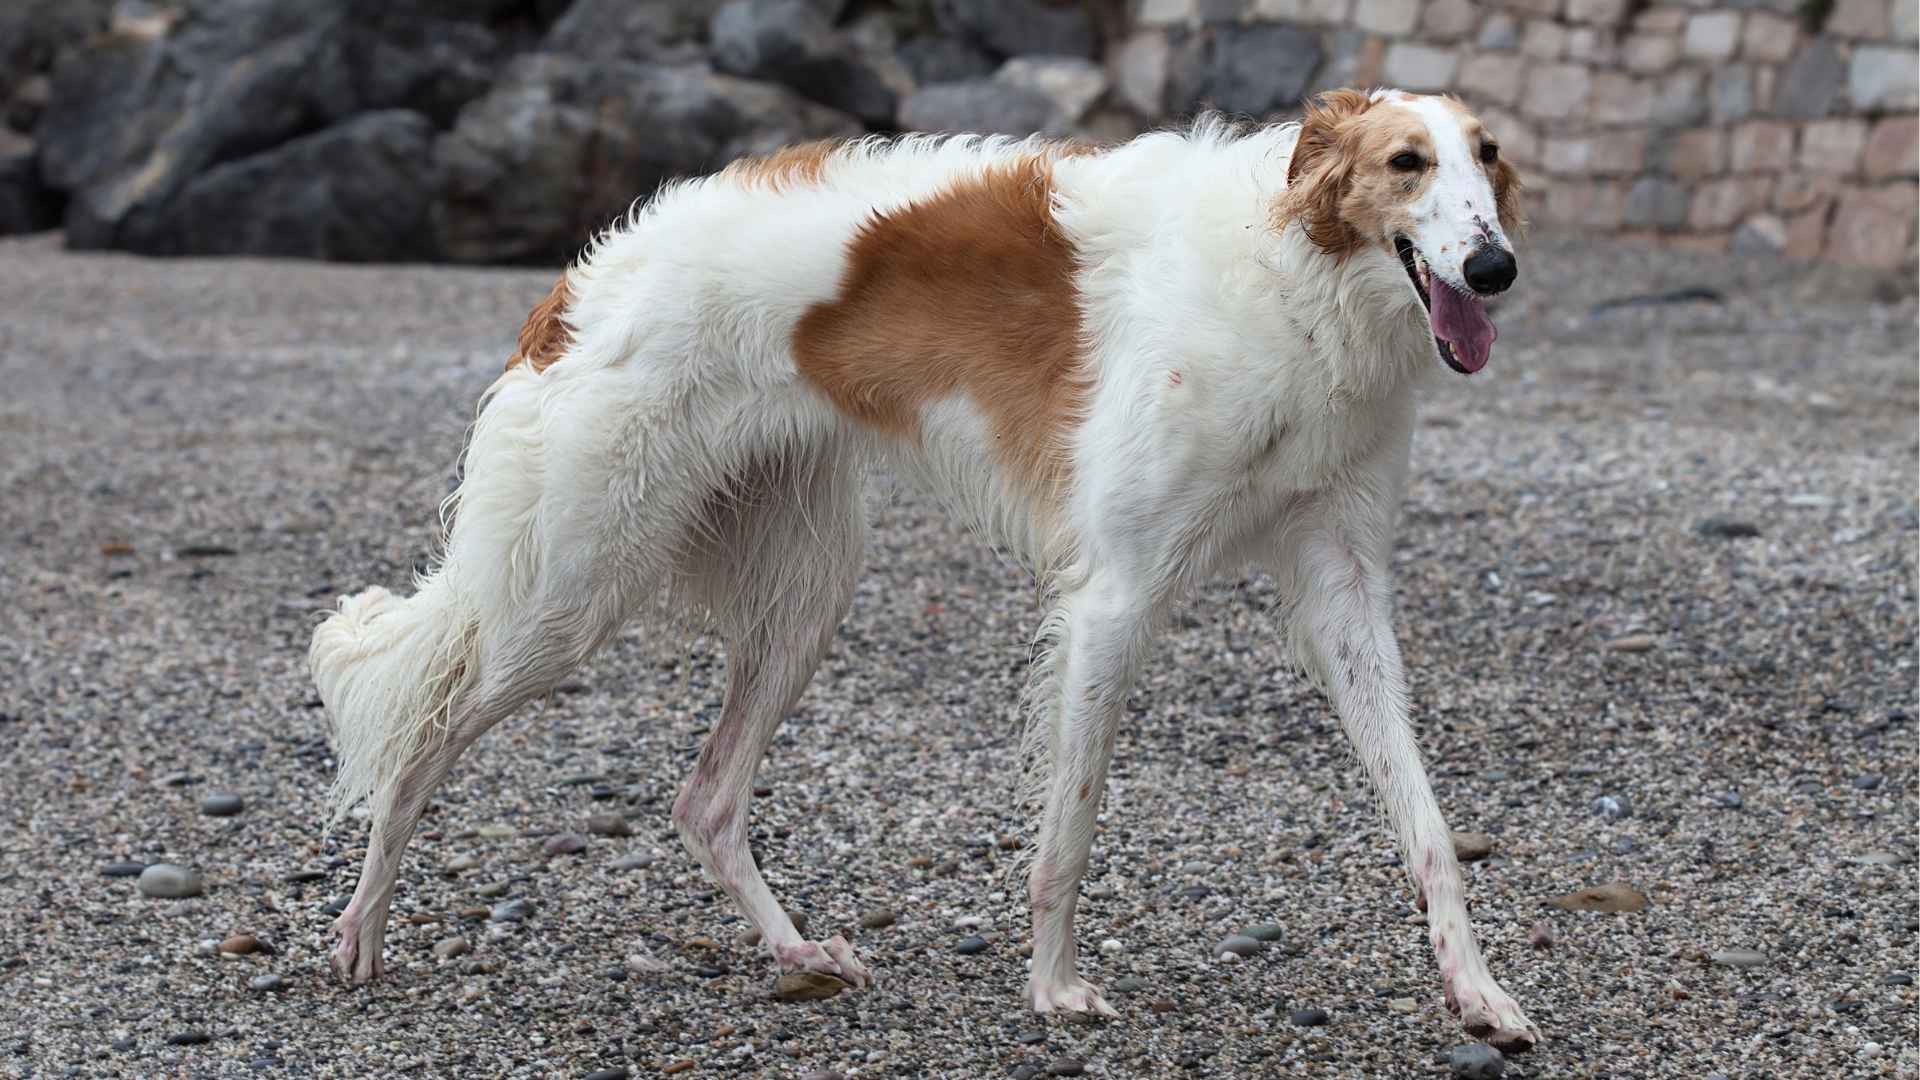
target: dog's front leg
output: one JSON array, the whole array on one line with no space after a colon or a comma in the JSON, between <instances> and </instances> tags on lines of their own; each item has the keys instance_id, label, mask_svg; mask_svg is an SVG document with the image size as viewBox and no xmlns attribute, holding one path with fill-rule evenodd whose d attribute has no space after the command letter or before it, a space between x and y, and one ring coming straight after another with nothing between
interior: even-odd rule
<instances>
[{"instance_id":1,"label":"dog's front leg","mask_svg":"<svg viewBox=\"0 0 1920 1080\"><path fill-rule=\"evenodd\" d=\"M1060 1010L1118 1016L1097 988L1078 975L1073 923L1081 879L1085 873L1119 719L1150 633L1151 611L1146 598L1135 595L1119 574L1097 574L1063 601L1061 633L1054 643L1051 697L1046 722L1048 777L1037 855L1029 877L1034 946L1029 988L1033 1008L1042 1013Z\"/></svg>"},{"instance_id":2,"label":"dog's front leg","mask_svg":"<svg viewBox=\"0 0 1920 1080\"><path fill-rule=\"evenodd\" d=\"M1489 974L1469 925L1462 880L1447 826L1426 776L1408 717L1408 695L1400 653L1391 626L1392 587L1381 556L1374 556L1359 538L1331 525L1306 537L1294 558L1293 613L1310 655L1303 658L1317 669L1391 822L1424 902L1431 942L1441 974L1446 1003L1471 1033L1508 1052L1530 1050L1539 1034L1516 1003Z\"/></svg>"}]
</instances>

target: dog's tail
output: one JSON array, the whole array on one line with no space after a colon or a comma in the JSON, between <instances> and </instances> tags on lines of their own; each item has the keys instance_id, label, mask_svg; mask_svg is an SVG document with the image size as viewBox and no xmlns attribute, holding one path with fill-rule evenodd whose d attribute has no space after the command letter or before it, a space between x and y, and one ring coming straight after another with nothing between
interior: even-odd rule
<instances>
[{"instance_id":1,"label":"dog's tail","mask_svg":"<svg viewBox=\"0 0 1920 1080\"><path fill-rule=\"evenodd\" d=\"M309 667L330 717L338 771L329 795L336 823L359 800L379 790L395 772L439 738L446 737L455 700L476 673L477 614L457 598L452 581L442 572L425 579L414 596L402 599L377 586L341 600L337 611L315 630L309 652Z\"/></svg>"}]
</instances>

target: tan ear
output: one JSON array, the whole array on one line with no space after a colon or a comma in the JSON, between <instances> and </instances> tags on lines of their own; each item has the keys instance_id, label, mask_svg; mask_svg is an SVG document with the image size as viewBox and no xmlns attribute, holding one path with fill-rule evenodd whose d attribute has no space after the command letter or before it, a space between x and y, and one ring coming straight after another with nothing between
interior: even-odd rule
<instances>
[{"instance_id":1,"label":"tan ear","mask_svg":"<svg viewBox=\"0 0 1920 1080\"><path fill-rule=\"evenodd\" d=\"M1493 170L1493 188L1496 200L1496 211L1502 228L1511 239L1524 236L1528 223L1525 218L1522 203L1522 186L1517 171L1503 156L1495 164Z\"/></svg>"},{"instance_id":2,"label":"tan ear","mask_svg":"<svg viewBox=\"0 0 1920 1080\"><path fill-rule=\"evenodd\" d=\"M1323 252L1343 259L1361 245L1360 235L1344 219L1340 208L1353 167L1353 155L1345 137L1349 121L1365 112L1373 103L1367 94L1353 90L1337 90L1321 94L1309 103L1289 165L1287 186L1276 208L1277 224L1283 228L1288 221L1299 220L1309 240Z\"/></svg>"}]
</instances>

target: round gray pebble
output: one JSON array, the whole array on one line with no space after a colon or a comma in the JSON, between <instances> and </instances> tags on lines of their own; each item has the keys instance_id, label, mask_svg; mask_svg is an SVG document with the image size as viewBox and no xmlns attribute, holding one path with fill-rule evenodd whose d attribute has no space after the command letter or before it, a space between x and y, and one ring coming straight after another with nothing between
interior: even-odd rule
<instances>
[{"instance_id":1,"label":"round gray pebble","mask_svg":"<svg viewBox=\"0 0 1920 1080\"><path fill-rule=\"evenodd\" d=\"M973 955L985 951L988 947L988 942L979 935L969 935L955 944L955 951L962 955Z\"/></svg>"},{"instance_id":2,"label":"round gray pebble","mask_svg":"<svg viewBox=\"0 0 1920 1080\"><path fill-rule=\"evenodd\" d=\"M205 816L220 817L229 817L241 813L245 807L245 802L239 795L230 793L215 793L204 798L200 805L200 813Z\"/></svg>"},{"instance_id":3,"label":"round gray pebble","mask_svg":"<svg viewBox=\"0 0 1920 1080\"><path fill-rule=\"evenodd\" d=\"M1591 809L1594 814L1610 819L1618 819L1631 816L1632 811L1630 803L1624 798L1613 795L1603 794L1592 801Z\"/></svg>"},{"instance_id":4,"label":"round gray pebble","mask_svg":"<svg viewBox=\"0 0 1920 1080\"><path fill-rule=\"evenodd\" d=\"M258 992L276 992L284 989L284 980L277 974L267 973L255 977L249 980L249 988Z\"/></svg>"},{"instance_id":5,"label":"round gray pebble","mask_svg":"<svg viewBox=\"0 0 1920 1080\"><path fill-rule=\"evenodd\" d=\"M166 1040L169 1045L184 1046L205 1044L212 1041L212 1036L207 1033L198 1031L187 1031L169 1035Z\"/></svg>"},{"instance_id":6,"label":"round gray pebble","mask_svg":"<svg viewBox=\"0 0 1920 1080\"><path fill-rule=\"evenodd\" d=\"M512 922L523 921L532 913L533 905L529 899L517 898L493 906L489 913L489 920L496 922Z\"/></svg>"},{"instance_id":7,"label":"round gray pebble","mask_svg":"<svg viewBox=\"0 0 1920 1080\"><path fill-rule=\"evenodd\" d=\"M1476 1043L1456 1046L1449 1052L1448 1063L1451 1075L1467 1080L1497 1080L1504 1074L1505 1058L1500 1051L1486 1044Z\"/></svg>"},{"instance_id":8,"label":"round gray pebble","mask_svg":"<svg viewBox=\"0 0 1920 1080\"><path fill-rule=\"evenodd\" d=\"M107 864L100 869L102 876L112 878L137 877L146 869L147 863L119 862Z\"/></svg>"},{"instance_id":9,"label":"round gray pebble","mask_svg":"<svg viewBox=\"0 0 1920 1080\"><path fill-rule=\"evenodd\" d=\"M598 1070L585 1075L584 1080L628 1080L631 1074L625 1066Z\"/></svg>"},{"instance_id":10,"label":"round gray pebble","mask_svg":"<svg viewBox=\"0 0 1920 1080\"><path fill-rule=\"evenodd\" d=\"M1239 931L1239 935L1263 942L1271 942L1280 940L1283 935L1283 930L1280 926L1272 924L1260 924L1247 927Z\"/></svg>"},{"instance_id":11,"label":"round gray pebble","mask_svg":"<svg viewBox=\"0 0 1920 1080\"><path fill-rule=\"evenodd\" d=\"M1235 934L1224 938L1215 950L1215 954L1229 953L1242 957L1249 957L1257 954L1265 948L1265 943L1252 937Z\"/></svg>"},{"instance_id":12,"label":"round gray pebble","mask_svg":"<svg viewBox=\"0 0 1920 1080\"><path fill-rule=\"evenodd\" d=\"M654 858L650 853L642 852L637 852L622 857L611 864L611 869L618 871L627 871L646 868L653 864Z\"/></svg>"},{"instance_id":13,"label":"round gray pebble","mask_svg":"<svg viewBox=\"0 0 1920 1080\"><path fill-rule=\"evenodd\" d=\"M1069 1057L1062 1057L1054 1060L1049 1066L1047 1071L1050 1076L1075 1077L1085 1074L1085 1063L1078 1059Z\"/></svg>"},{"instance_id":14,"label":"round gray pebble","mask_svg":"<svg viewBox=\"0 0 1920 1080\"><path fill-rule=\"evenodd\" d=\"M553 856L578 853L587 847L587 840L584 835L572 832L564 832L548 838L543 845L543 850L546 855Z\"/></svg>"},{"instance_id":15,"label":"round gray pebble","mask_svg":"<svg viewBox=\"0 0 1920 1080\"><path fill-rule=\"evenodd\" d=\"M1710 957L1713 963L1744 969L1761 966L1767 962L1767 956L1763 953L1752 950L1723 950L1712 953Z\"/></svg>"},{"instance_id":16,"label":"round gray pebble","mask_svg":"<svg viewBox=\"0 0 1920 1080\"><path fill-rule=\"evenodd\" d=\"M896 915L891 909L876 909L861 915L860 924L864 929L879 929L894 925L896 921Z\"/></svg>"},{"instance_id":17,"label":"round gray pebble","mask_svg":"<svg viewBox=\"0 0 1920 1080\"><path fill-rule=\"evenodd\" d=\"M1296 1026L1305 1027L1314 1027L1327 1025L1330 1019L1328 1012L1322 1008L1314 1007L1293 1010L1289 1014L1290 1022Z\"/></svg>"},{"instance_id":18,"label":"round gray pebble","mask_svg":"<svg viewBox=\"0 0 1920 1080\"><path fill-rule=\"evenodd\" d=\"M147 897L177 899L201 895L204 891L204 880L199 872L172 864L160 863L146 867L140 874L136 883L138 890Z\"/></svg>"},{"instance_id":19,"label":"round gray pebble","mask_svg":"<svg viewBox=\"0 0 1920 1080\"><path fill-rule=\"evenodd\" d=\"M1110 989L1117 994L1130 994L1143 992L1149 989L1151 985L1147 979L1136 976L1125 976L1116 980L1110 985Z\"/></svg>"}]
</instances>

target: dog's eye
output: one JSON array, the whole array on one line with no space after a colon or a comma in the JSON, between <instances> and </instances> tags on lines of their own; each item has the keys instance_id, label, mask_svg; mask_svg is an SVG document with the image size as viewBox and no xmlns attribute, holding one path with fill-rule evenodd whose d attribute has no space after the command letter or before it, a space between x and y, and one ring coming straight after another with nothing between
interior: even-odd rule
<instances>
[{"instance_id":1,"label":"dog's eye","mask_svg":"<svg viewBox=\"0 0 1920 1080\"><path fill-rule=\"evenodd\" d=\"M1423 162L1420 156L1411 152L1403 152L1396 155L1389 160L1389 165L1398 171L1409 172L1417 171L1422 168Z\"/></svg>"},{"instance_id":2,"label":"dog's eye","mask_svg":"<svg viewBox=\"0 0 1920 1080\"><path fill-rule=\"evenodd\" d=\"M1480 158L1483 163L1488 164L1493 164L1498 158L1498 145L1491 142L1487 142L1482 145L1480 152Z\"/></svg>"}]
</instances>

